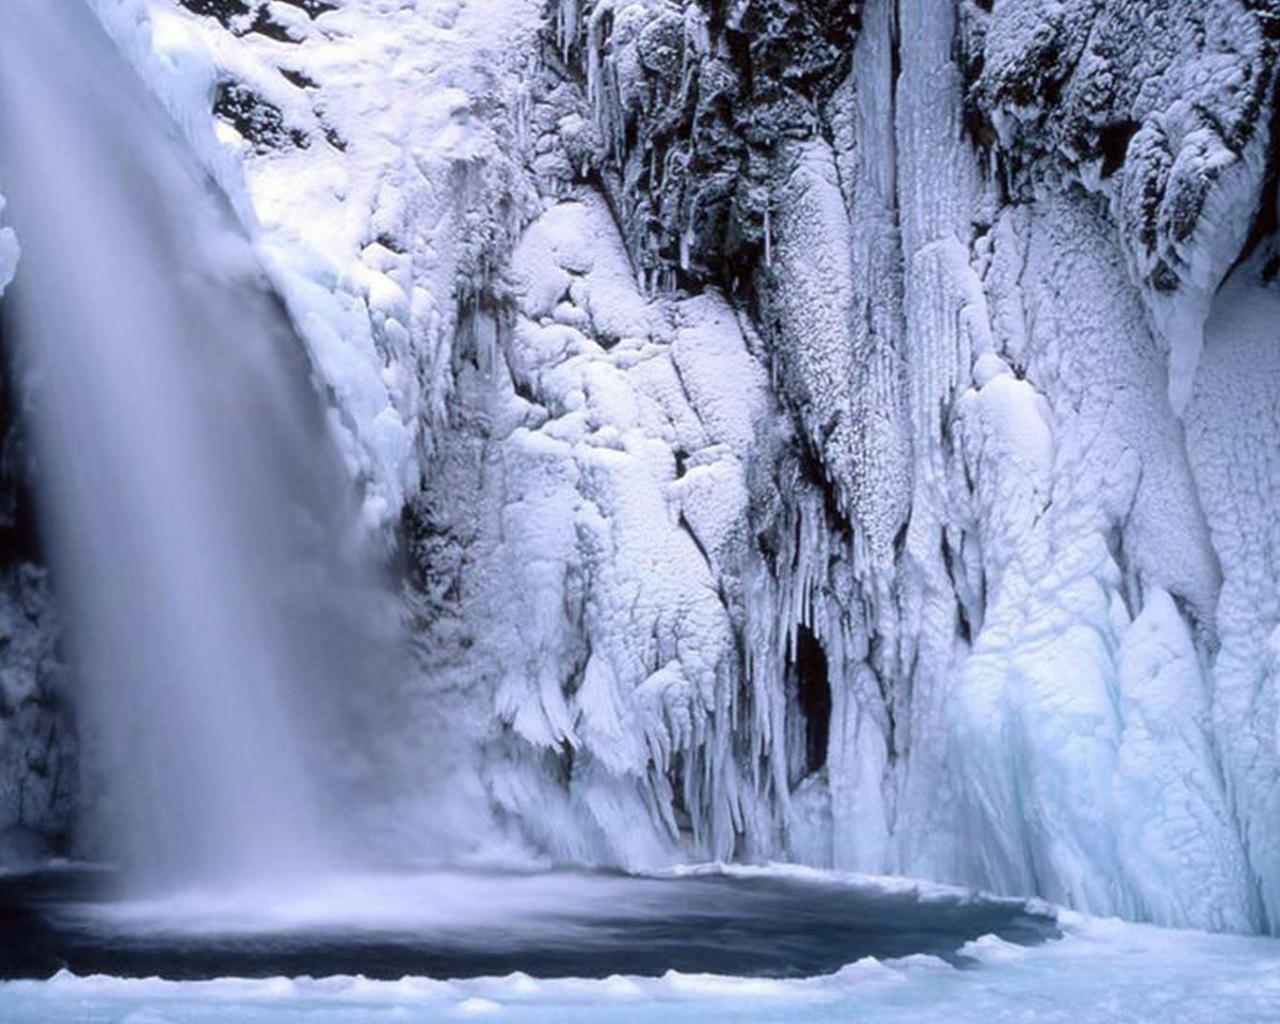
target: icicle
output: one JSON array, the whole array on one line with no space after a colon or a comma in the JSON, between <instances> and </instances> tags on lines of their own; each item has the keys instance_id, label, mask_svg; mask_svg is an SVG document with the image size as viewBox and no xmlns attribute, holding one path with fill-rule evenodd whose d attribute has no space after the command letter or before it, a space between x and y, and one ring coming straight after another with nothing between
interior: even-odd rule
<instances>
[{"instance_id":1,"label":"icicle","mask_svg":"<svg viewBox=\"0 0 1280 1024\"><path fill-rule=\"evenodd\" d=\"M587 84L587 99L592 111L593 120L597 127L601 126L599 77L600 71L599 45L594 17L588 28L588 50L586 66Z\"/></svg>"},{"instance_id":2,"label":"icicle","mask_svg":"<svg viewBox=\"0 0 1280 1024\"><path fill-rule=\"evenodd\" d=\"M526 152L529 144L530 96L527 84L522 79L517 86L515 96L514 127L516 146L521 153Z\"/></svg>"},{"instance_id":3,"label":"icicle","mask_svg":"<svg viewBox=\"0 0 1280 1024\"><path fill-rule=\"evenodd\" d=\"M563 60L567 63L569 60L572 44L577 34L579 15L577 0L562 0L558 12L558 27L559 41Z\"/></svg>"},{"instance_id":4,"label":"icicle","mask_svg":"<svg viewBox=\"0 0 1280 1024\"><path fill-rule=\"evenodd\" d=\"M764 227L763 225L764 237L765 263L766 269L771 267L772 252L771 241L771 196L766 203L764 211Z\"/></svg>"},{"instance_id":5,"label":"icicle","mask_svg":"<svg viewBox=\"0 0 1280 1024\"><path fill-rule=\"evenodd\" d=\"M673 146L667 152L664 157L663 168L663 180L670 180L672 176L672 165L679 154L677 147Z\"/></svg>"},{"instance_id":6,"label":"icicle","mask_svg":"<svg viewBox=\"0 0 1280 1024\"><path fill-rule=\"evenodd\" d=\"M615 70L616 66L611 62L609 80L612 92L611 99L612 103L610 120L614 134L613 144L614 150L620 161L625 159L627 152L625 137L625 112L622 101L621 90L621 84Z\"/></svg>"},{"instance_id":7,"label":"icicle","mask_svg":"<svg viewBox=\"0 0 1280 1024\"><path fill-rule=\"evenodd\" d=\"M597 127L603 128L603 98L601 92L602 59L601 52L604 42L604 30L603 26L606 15L612 13L612 3L607 0L603 0L593 10L588 23L587 34L587 65L586 69L588 100Z\"/></svg>"}]
</instances>

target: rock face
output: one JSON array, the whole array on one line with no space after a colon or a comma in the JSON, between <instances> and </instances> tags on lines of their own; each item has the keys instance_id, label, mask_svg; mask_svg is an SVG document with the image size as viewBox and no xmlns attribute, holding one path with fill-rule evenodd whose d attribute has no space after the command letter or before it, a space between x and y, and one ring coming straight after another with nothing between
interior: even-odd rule
<instances>
[{"instance_id":1,"label":"rock face","mask_svg":"<svg viewBox=\"0 0 1280 1024\"><path fill-rule=\"evenodd\" d=\"M448 723L419 799L397 805L397 833L429 832L453 854L504 840L560 860L643 866L706 858L771 858L956 881L1174 925L1275 931L1280 911L1280 392L1276 100L1280 7L1273 0L729 2L466 0L151 4L96 0L102 14L243 214L330 394L372 529L384 531L404 557L406 603L420 641L420 675L394 720L408 732Z\"/></svg>"}]
</instances>

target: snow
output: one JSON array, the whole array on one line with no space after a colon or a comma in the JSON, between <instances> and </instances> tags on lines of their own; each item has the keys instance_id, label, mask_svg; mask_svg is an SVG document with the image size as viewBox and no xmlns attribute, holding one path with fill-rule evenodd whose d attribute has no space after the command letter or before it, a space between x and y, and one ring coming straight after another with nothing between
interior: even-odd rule
<instances>
[{"instance_id":1,"label":"snow","mask_svg":"<svg viewBox=\"0 0 1280 1024\"><path fill-rule=\"evenodd\" d=\"M716 857L730 854L739 798L738 764L708 735L713 717L731 705L733 640L730 613L716 592L716 572L732 563L748 503L744 464L754 445L756 419L767 410L764 372L750 354L734 313L714 294L671 304L652 302L639 291L610 213L599 196L585 191L552 206L527 230L512 260L520 312L506 352L513 388L543 410L497 443L480 502L497 518L491 558L502 568L483 615L504 625L485 636L497 665L496 711L520 742L495 773L524 775L524 785L498 788L499 803L562 856L650 865L669 862L679 841L679 826L670 813L673 785L692 814L698 849ZM550 793L535 764L568 748L573 754L568 805ZM541 807L559 805L568 819L549 820Z\"/></svg>"},{"instance_id":2,"label":"snow","mask_svg":"<svg viewBox=\"0 0 1280 1024\"><path fill-rule=\"evenodd\" d=\"M11 227L0 227L0 295L3 295L4 290L13 280L17 268L20 251L17 237ZM2 193L0 193L0 216L4 211L6 202Z\"/></svg>"},{"instance_id":3,"label":"snow","mask_svg":"<svg viewBox=\"0 0 1280 1024\"><path fill-rule=\"evenodd\" d=\"M236 979L190 982L59 974L46 982L0 982L0 1015L13 1024L57 1024L61 1021L148 1024L234 1020L248 1024L303 1021L315 1022L448 1021L477 1016L507 1021L585 1022L598 1021L828 1021L903 1022L1070 1022L1074 1021L1151 1022L1270 1024L1280 1003L1280 953L1274 940L1171 931L1064 913L1059 917L1065 938L1029 950L988 935L963 947L972 965L960 970L928 955L881 962L868 957L827 976L787 980L668 973L660 977L543 980L519 973L497 978L445 981L410 976L397 981L372 981L359 977Z\"/></svg>"},{"instance_id":4,"label":"snow","mask_svg":"<svg viewBox=\"0 0 1280 1024\"><path fill-rule=\"evenodd\" d=\"M1107 197L1130 267L1166 343L1169 401L1181 413L1190 398L1210 300L1239 252L1265 179L1266 123L1273 56L1266 13L1241 0L1202 5L1198 0L1181 0L1155 16L1128 4L1098 5L1090 1L1003 3L986 21L983 31L985 59L977 90L1002 144L1027 158L1024 173L1045 178L1058 172ZM1113 144L1123 152L1107 155L1107 133L1118 133Z\"/></svg>"},{"instance_id":5,"label":"snow","mask_svg":"<svg viewBox=\"0 0 1280 1024\"><path fill-rule=\"evenodd\" d=\"M1247 854L1260 884L1262 900L1273 929L1280 918L1280 789L1275 782L1280 768L1280 682L1275 654L1276 629L1280 623L1280 530L1275 513L1275 496L1280 485L1280 414L1276 386L1280 376L1277 342L1280 290L1259 276L1264 254L1239 268L1219 293L1206 326L1203 364L1187 415L1187 446L1224 578L1215 618L1220 644L1213 661L1212 720L1226 782Z\"/></svg>"},{"instance_id":6,"label":"snow","mask_svg":"<svg viewBox=\"0 0 1280 1024\"><path fill-rule=\"evenodd\" d=\"M488 0L436 5L431 17L421 18L415 6L368 0L343 4L312 21L299 9L276 3L271 11L301 41L287 44L258 34L232 36L212 18L198 18L166 0L93 0L105 22L180 125L202 161L231 197L309 350L317 372L338 403L340 440L351 470L364 486L370 528L388 528L419 481L414 456L443 418L458 310L467 290L486 286L486 249L511 225L481 223L479 213L496 200L492 183L510 175L510 159L501 155L497 121L478 112L480 104L514 103L519 81L507 80L502 96L493 96L494 66L509 66L516 80L529 57L522 43L537 25L537 4ZM208 107L218 81L235 81L279 110L284 125L306 144L262 152L229 125L211 120ZM300 86L283 73L310 78L315 88Z\"/></svg>"},{"instance_id":7,"label":"snow","mask_svg":"<svg viewBox=\"0 0 1280 1024\"><path fill-rule=\"evenodd\" d=\"M1135 298L1118 277L1119 257L1082 210L1046 202L1044 219L1022 225L1030 274L1051 286L1022 295L1028 327L1019 332L1026 380L998 371L957 406L985 589L979 631L951 709L955 761L967 782L961 787L979 864L974 881L1008 891L1037 890L1050 899L1178 924L1248 929L1254 919L1246 868L1214 761L1208 714L1211 684L1196 653L1192 631L1169 595L1176 592L1207 620L1218 581L1176 422L1162 395L1163 380ZM1070 280L1091 295L1091 307L1083 310L1051 285ZM993 286L1001 290L1005 252L997 245ZM978 377L992 373L994 355L978 359Z\"/></svg>"},{"instance_id":8,"label":"snow","mask_svg":"<svg viewBox=\"0 0 1280 1024\"><path fill-rule=\"evenodd\" d=\"M493 425L480 485L463 500L445 477L428 494L482 513L467 555L486 568L458 615L481 622L474 661L451 678L492 679L501 729L482 734L484 784L531 844L564 859L638 865L702 856L783 857L859 871L906 871L1181 926L1250 930L1263 925L1230 782L1223 778L1216 676L1207 669L1223 573L1171 390L1195 369L1175 331L1197 329L1192 298L1164 309L1133 271L1132 244L1111 201L1048 175L1018 204L1006 204L966 137L951 12L904 9L902 78L890 88L897 34L887 4L867 4L847 83L832 97L832 136L785 142L777 161L760 335L715 298L723 345L757 363L744 403L738 371L680 319L709 315L689 300L651 292L627 254L641 244L592 188L561 184L517 244L511 267L518 312L490 386L461 382L467 408L484 408ZM603 56L604 5L559 13L585 22L587 103L615 134L639 81L618 24ZM1178 243L1189 297L1210 286L1223 253L1238 244L1248 181L1221 177L1194 242ZM803 627L822 645L833 693L827 764L809 773L796 752L806 728L794 694L797 639ZM997 32L991 50L998 63L1017 49Z\"/></svg>"}]
</instances>

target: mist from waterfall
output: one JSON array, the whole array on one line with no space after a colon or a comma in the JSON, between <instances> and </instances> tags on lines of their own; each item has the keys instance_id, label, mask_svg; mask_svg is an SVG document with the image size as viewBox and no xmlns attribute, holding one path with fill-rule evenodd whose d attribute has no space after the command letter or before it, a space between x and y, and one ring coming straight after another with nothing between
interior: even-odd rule
<instances>
[{"instance_id":1,"label":"mist from waterfall","mask_svg":"<svg viewBox=\"0 0 1280 1024\"><path fill-rule=\"evenodd\" d=\"M267 878L323 868L340 844L325 783L342 755L332 731L346 695L359 690L382 657L369 615L381 592L354 529L357 494L336 454L308 362L225 199L187 157L172 128L81 0L6 0L0 7L0 175L23 250L7 323L36 445L39 500L58 587L67 612L86 775L86 797L106 848L147 882Z\"/></svg>"}]
</instances>

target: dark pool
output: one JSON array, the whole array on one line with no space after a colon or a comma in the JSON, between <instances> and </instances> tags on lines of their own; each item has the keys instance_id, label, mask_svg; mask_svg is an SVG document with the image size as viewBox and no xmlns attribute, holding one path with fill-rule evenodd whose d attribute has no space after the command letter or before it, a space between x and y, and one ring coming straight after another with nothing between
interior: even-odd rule
<instances>
[{"instance_id":1,"label":"dark pool","mask_svg":"<svg viewBox=\"0 0 1280 1024\"><path fill-rule=\"evenodd\" d=\"M922 897L908 889L802 876L712 874L654 878L591 872L502 873L478 872L382 876L302 889L276 900L271 891L147 901L121 900L118 881L109 871L58 869L0 878L0 977L41 979L59 971L179 979L354 974L389 980L406 975L461 978L521 971L537 977L600 977L613 974L658 975L670 970L784 978L828 973L859 958L935 954L964 967L961 945L988 932L1019 944L1036 945L1059 935L1053 918L1016 901L938 894Z\"/></svg>"}]
</instances>

